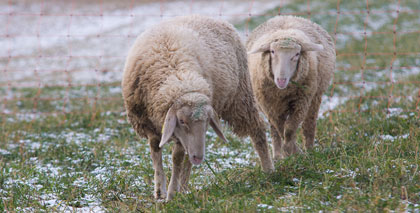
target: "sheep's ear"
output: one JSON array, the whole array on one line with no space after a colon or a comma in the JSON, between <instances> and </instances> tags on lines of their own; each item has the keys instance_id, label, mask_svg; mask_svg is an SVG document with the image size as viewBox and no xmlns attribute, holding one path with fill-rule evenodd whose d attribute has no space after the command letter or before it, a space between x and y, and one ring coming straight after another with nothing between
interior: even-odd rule
<instances>
[{"instance_id":1,"label":"sheep's ear","mask_svg":"<svg viewBox=\"0 0 420 213\"><path fill-rule=\"evenodd\" d=\"M176 126L176 113L172 106L168 111L166 115L164 123L162 127L162 135L161 140L159 146L160 148L170 140L171 136L172 136Z\"/></svg>"},{"instance_id":2,"label":"sheep's ear","mask_svg":"<svg viewBox=\"0 0 420 213\"><path fill-rule=\"evenodd\" d=\"M212 107L209 111L210 120L210 124L213 129L220 138L225 142L227 142L227 140L221 130L219 119L215 111L214 111Z\"/></svg>"},{"instance_id":3,"label":"sheep's ear","mask_svg":"<svg viewBox=\"0 0 420 213\"><path fill-rule=\"evenodd\" d=\"M304 43L301 45L302 49L302 51L321 51L325 48L322 47L324 46L320 44L316 44L311 42L309 43Z\"/></svg>"},{"instance_id":4,"label":"sheep's ear","mask_svg":"<svg viewBox=\"0 0 420 213\"><path fill-rule=\"evenodd\" d=\"M261 52L265 52L270 50L270 43L266 43L258 46L255 46L253 49L248 52L248 54L252 54Z\"/></svg>"}]
</instances>

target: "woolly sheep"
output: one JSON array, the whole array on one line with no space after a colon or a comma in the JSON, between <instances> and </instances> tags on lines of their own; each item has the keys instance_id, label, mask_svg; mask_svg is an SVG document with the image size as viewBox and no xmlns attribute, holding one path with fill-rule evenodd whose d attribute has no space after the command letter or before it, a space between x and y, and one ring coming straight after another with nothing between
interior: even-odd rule
<instances>
[{"instance_id":1,"label":"woolly sheep","mask_svg":"<svg viewBox=\"0 0 420 213\"><path fill-rule=\"evenodd\" d=\"M307 150L313 146L317 119L322 96L329 84L335 68L335 46L333 40L323 28L307 19L291 16L279 16L270 19L255 29L248 38L247 45L249 56L249 67L251 75L251 80L255 95L260 108L268 118L273 142L273 151L274 159L278 160L292 154L301 152L296 143L296 133L299 126L302 122L303 133ZM282 148L282 140L285 141Z\"/></svg>"},{"instance_id":2,"label":"woolly sheep","mask_svg":"<svg viewBox=\"0 0 420 213\"><path fill-rule=\"evenodd\" d=\"M165 198L169 201L176 192L186 189L192 164L199 164L204 160L205 148L205 134L209 123L221 139L226 140L219 126L218 115L226 121L238 136L250 136L260 158L263 170L268 172L274 170L272 161L266 140L264 123L259 115L252 91L248 70L246 50L234 28L226 22L194 15L194 16L178 17L160 24L141 34L135 42L128 55L125 66L122 84L123 96L128 119L139 136L146 137L151 148L151 156L155 172L154 176L155 188L154 194L156 198ZM162 146L172 139L175 141L172 152L173 168L167 194L165 176L162 163Z\"/></svg>"}]
</instances>

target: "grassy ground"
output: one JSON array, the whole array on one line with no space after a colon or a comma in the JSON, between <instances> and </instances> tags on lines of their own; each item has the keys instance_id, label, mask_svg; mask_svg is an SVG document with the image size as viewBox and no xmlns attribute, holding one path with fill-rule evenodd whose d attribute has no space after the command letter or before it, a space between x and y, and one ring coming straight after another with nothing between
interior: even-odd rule
<instances>
[{"instance_id":1,"label":"grassy ground","mask_svg":"<svg viewBox=\"0 0 420 213\"><path fill-rule=\"evenodd\" d=\"M420 99L419 48L420 38L419 33L370 33L393 31L394 27L400 32L414 31L420 27L420 14L412 12L399 12L398 19L394 12L381 13L385 10L396 10L397 4L376 1L369 5L370 15L366 19L366 13L354 12L366 10L366 2L329 0L322 3L310 2L311 19L319 23L337 39L337 70L334 77L335 84L327 91L325 102L337 98L346 102L327 112L318 121L317 144L313 150L303 155L294 156L277 163L275 174L264 174L258 165L258 160L248 139L239 139L226 130L229 144L223 143L209 130L206 163L194 168L190 183L191 191L187 194L180 194L170 203L156 202L153 197L153 170L149 156L149 149L144 140L138 139L125 119L120 92L119 82L97 86L52 87L36 88L0 88L0 97L15 97L19 99L0 103L4 113L0 118L0 211L89 211L189 211L224 212L241 211L260 212L333 210L366 211L405 210L420 211L420 142ZM307 17L308 1L298 1L280 8L281 13L303 12L302 16ZM253 28L279 11L276 7L263 16L237 24L238 28ZM400 10L420 8L419 3L414 0L400 1ZM169 178L170 162L169 145L165 150L164 163ZM337 4L341 12L337 20Z\"/></svg>"}]
</instances>

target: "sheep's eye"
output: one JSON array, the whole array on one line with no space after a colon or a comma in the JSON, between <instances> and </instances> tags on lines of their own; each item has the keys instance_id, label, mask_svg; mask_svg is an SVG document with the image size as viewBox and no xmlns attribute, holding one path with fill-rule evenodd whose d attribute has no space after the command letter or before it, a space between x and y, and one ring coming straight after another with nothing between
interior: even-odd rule
<instances>
[{"instance_id":1,"label":"sheep's eye","mask_svg":"<svg viewBox=\"0 0 420 213\"><path fill-rule=\"evenodd\" d=\"M274 54L274 50L271 50L271 53Z\"/></svg>"},{"instance_id":2,"label":"sheep's eye","mask_svg":"<svg viewBox=\"0 0 420 213\"><path fill-rule=\"evenodd\" d=\"M301 53L296 53L297 54L294 56L299 56L300 54Z\"/></svg>"}]
</instances>

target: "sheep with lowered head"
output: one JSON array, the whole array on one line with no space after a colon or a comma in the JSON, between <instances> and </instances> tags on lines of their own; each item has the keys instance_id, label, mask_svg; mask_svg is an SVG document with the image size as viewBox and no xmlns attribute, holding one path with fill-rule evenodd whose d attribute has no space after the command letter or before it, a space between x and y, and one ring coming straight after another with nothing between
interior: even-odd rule
<instances>
[{"instance_id":1,"label":"sheep with lowered head","mask_svg":"<svg viewBox=\"0 0 420 213\"><path fill-rule=\"evenodd\" d=\"M274 159L277 160L301 151L296 144L296 135L298 127L302 124L306 149L313 147L317 118L322 96L329 84L335 68L335 61L336 55L334 42L327 32L318 25L306 19L292 16L279 16L270 19L255 29L248 38L247 45L249 56L249 66L252 84L257 101L261 109L268 118L273 142L273 151Z\"/></svg>"},{"instance_id":2,"label":"sheep with lowered head","mask_svg":"<svg viewBox=\"0 0 420 213\"><path fill-rule=\"evenodd\" d=\"M178 17L162 23L148 30L140 35L135 42L128 55L125 65L122 86L124 101L129 121L139 136L148 138L154 170L155 192L155 197L170 200L176 192L185 189L191 170L191 163L197 165L203 162L205 154L205 136L209 124L221 139L226 140L220 128L218 115L228 123L239 137L249 135L258 154L264 171L270 171L274 169L266 140L264 123L259 114L252 92L250 79L247 67L247 57L245 48L233 27L226 22L196 15L194 16ZM172 172L167 194L165 176L162 163L162 147L172 139L175 143L172 152L173 163ZM189 160L185 159L185 152L189 155Z\"/></svg>"}]
</instances>

